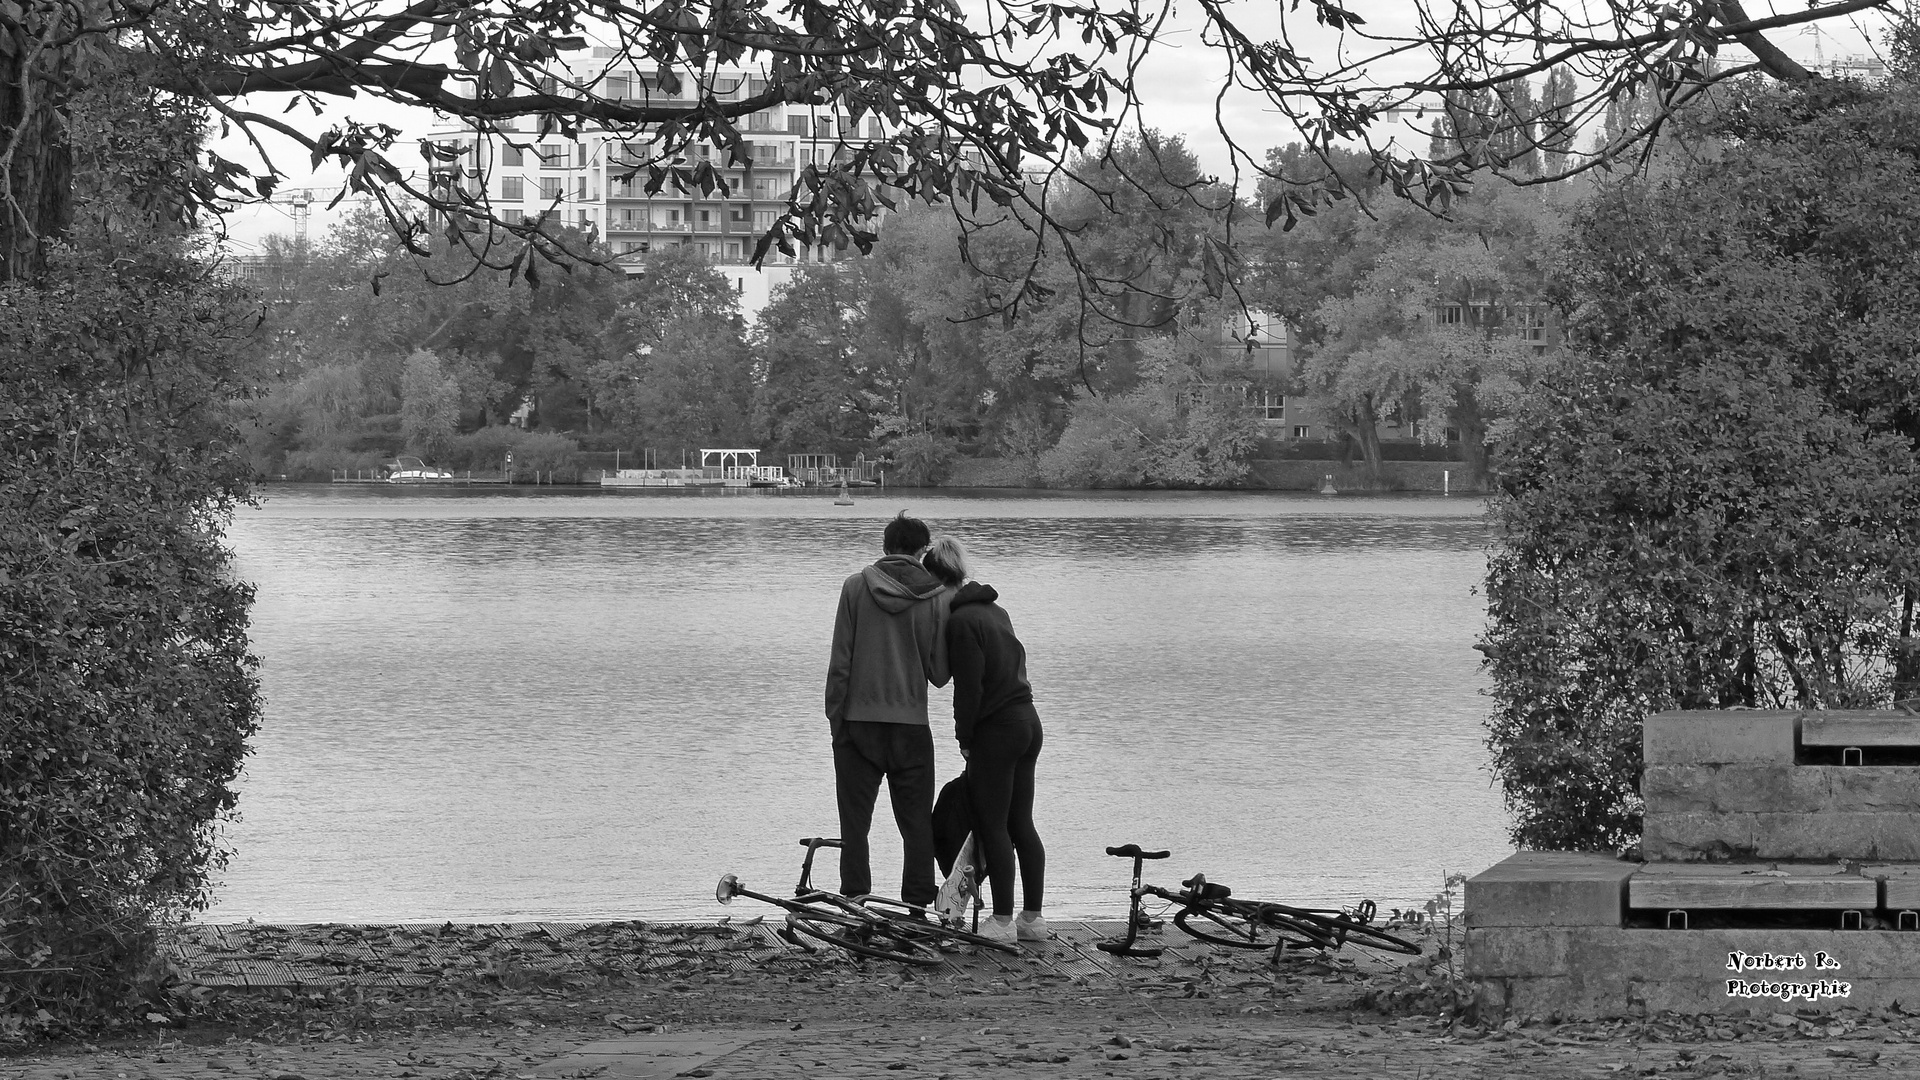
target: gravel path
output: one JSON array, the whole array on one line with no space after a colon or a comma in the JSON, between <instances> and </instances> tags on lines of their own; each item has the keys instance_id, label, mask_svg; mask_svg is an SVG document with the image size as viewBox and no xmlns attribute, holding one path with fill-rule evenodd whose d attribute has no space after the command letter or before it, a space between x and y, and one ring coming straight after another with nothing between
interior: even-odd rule
<instances>
[{"instance_id":1,"label":"gravel path","mask_svg":"<svg viewBox=\"0 0 1920 1080\"><path fill-rule=\"evenodd\" d=\"M332 954L344 969L336 985L242 987L189 981L178 987L178 1015L111 1040L37 1047L0 1057L0 1080L645 1080L673 1075L741 1080L835 1077L961 1078L991 1076L1250 1079L1298 1076L1382 1080L1495 1077L1820 1077L1861 1074L1920 1075L1920 1019L1897 1010L1816 1020L1779 1012L1740 1019L1667 1016L1606 1022L1514 1024L1485 1030L1435 1007L1431 977L1372 958L1299 958L1274 969L1262 956L1191 954L1140 966L1078 972L1074 950L1004 962L965 956L934 970L855 964L835 955L801 956L712 947L712 928L689 928L701 949L653 948L647 962L577 961L584 947L547 966L499 954L501 936L438 930L431 947L407 947L387 928L381 949L407 959L415 978L402 981L339 946L340 928L270 928L238 945L257 966ZM460 960L447 941L464 937L478 954ZM424 978L424 955L443 969Z\"/></svg>"}]
</instances>

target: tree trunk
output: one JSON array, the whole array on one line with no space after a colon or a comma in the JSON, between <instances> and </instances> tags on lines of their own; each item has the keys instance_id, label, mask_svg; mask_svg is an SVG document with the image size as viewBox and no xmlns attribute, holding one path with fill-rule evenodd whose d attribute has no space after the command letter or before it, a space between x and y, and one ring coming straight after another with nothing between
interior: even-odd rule
<instances>
[{"instance_id":1,"label":"tree trunk","mask_svg":"<svg viewBox=\"0 0 1920 1080\"><path fill-rule=\"evenodd\" d=\"M1463 463L1470 483L1483 487L1489 484L1488 451L1486 440L1487 425L1470 386L1456 389L1456 403L1450 414L1451 426L1459 433Z\"/></svg>"},{"instance_id":2,"label":"tree trunk","mask_svg":"<svg viewBox=\"0 0 1920 1080\"><path fill-rule=\"evenodd\" d=\"M62 61L52 50L34 53L38 45L32 34L37 28L29 24L27 34L8 40L0 34L0 184L4 184L7 201L0 209L0 282L36 279L44 268L50 244L66 236L71 223L73 166L64 109L67 89L45 77L45 72Z\"/></svg>"},{"instance_id":3,"label":"tree trunk","mask_svg":"<svg viewBox=\"0 0 1920 1080\"><path fill-rule=\"evenodd\" d=\"M1378 414L1371 394L1363 396L1357 418L1354 434L1360 447L1370 479L1376 487L1383 482L1383 459L1378 430Z\"/></svg>"}]
</instances>

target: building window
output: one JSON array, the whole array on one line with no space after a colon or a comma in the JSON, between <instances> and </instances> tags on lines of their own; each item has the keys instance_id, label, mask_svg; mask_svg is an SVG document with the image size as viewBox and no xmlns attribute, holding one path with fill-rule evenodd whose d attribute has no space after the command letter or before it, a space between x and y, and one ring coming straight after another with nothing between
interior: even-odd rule
<instances>
[{"instance_id":1,"label":"building window","mask_svg":"<svg viewBox=\"0 0 1920 1080\"><path fill-rule=\"evenodd\" d=\"M757 199L764 199L768 200L784 198L784 192L777 187L778 181L768 178L755 178L752 183L752 198Z\"/></svg>"},{"instance_id":2,"label":"building window","mask_svg":"<svg viewBox=\"0 0 1920 1080\"><path fill-rule=\"evenodd\" d=\"M501 160L502 166L517 167L524 165L524 156L521 147L506 144L502 149Z\"/></svg>"},{"instance_id":3,"label":"building window","mask_svg":"<svg viewBox=\"0 0 1920 1080\"><path fill-rule=\"evenodd\" d=\"M542 177L540 180L541 196L543 200L554 201L562 198L564 179L559 177Z\"/></svg>"},{"instance_id":4,"label":"building window","mask_svg":"<svg viewBox=\"0 0 1920 1080\"><path fill-rule=\"evenodd\" d=\"M788 134L803 136L807 134L808 128L807 117L798 115L786 117L786 130Z\"/></svg>"},{"instance_id":5,"label":"building window","mask_svg":"<svg viewBox=\"0 0 1920 1080\"><path fill-rule=\"evenodd\" d=\"M1531 345L1535 353L1544 353L1548 347L1546 332L1546 310L1538 306L1528 306L1514 311L1515 335L1521 340Z\"/></svg>"},{"instance_id":6,"label":"building window","mask_svg":"<svg viewBox=\"0 0 1920 1080\"><path fill-rule=\"evenodd\" d=\"M519 200L524 198L524 182L522 178L517 176L503 177L501 195L504 200Z\"/></svg>"},{"instance_id":7,"label":"building window","mask_svg":"<svg viewBox=\"0 0 1920 1080\"><path fill-rule=\"evenodd\" d=\"M726 258L731 262L738 262L742 257L742 244L737 241L731 241L726 244Z\"/></svg>"},{"instance_id":8,"label":"building window","mask_svg":"<svg viewBox=\"0 0 1920 1080\"><path fill-rule=\"evenodd\" d=\"M753 226L756 232L765 232L773 228L778 215L778 211L766 210L755 210L753 214Z\"/></svg>"},{"instance_id":9,"label":"building window","mask_svg":"<svg viewBox=\"0 0 1920 1080\"><path fill-rule=\"evenodd\" d=\"M1464 311L1462 305L1454 304L1436 306L1434 312L1435 322L1440 325L1460 325L1465 322Z\"/></svg>"},{"instance_id":10,"label":"building window","mask_svg":"<svg viewBox=\"0 0 1920 1080\"><path fill-rule=\"evenodd\" d=\"M1292 428L1292 437L1295 439L1306 439L1311 437L1311 427L1303 425L1297 425Z\"/></svg>"},{"instance_id":11,"label":"building window","mask_svg":"<svg viewBox=\"0 0 1920 1080\"><path fill-rule=\"evenodd\" d=\"M585 202L588 197L588 186L586 177L583 176L578 179L577 186L577 200Z\"/></svg>"},{"instance_id":12,"label":"building window","mask_svg":"<svg viewBox=\"0 0 1920 1080\"><path fill-rule=\"evenodd\" d=\"M832 139L834 127L832 117L820 117L815 120L814 127L814 137L818 139Z\"/></svg>"},{"instance_id":13,"label":"building window","mask_svg":"<svg viewBox=\"0 0 1920 1080\"><path fill-rule=\"evenodd\" d=\"M875 140L883 139L881 124L879 119L869 117L867 124L868 138Z\"/></svg>"},{"instance_id":14,"label":"building window","mask_svg":"<svg viewBox=\"0 0 1920 1080\"><path fill-rule=\"evenodd\" d=\"M607 80L606 95L609 99L616 101L625 101L631 97L631 93L629 80L624 76L612 76Z\"/></svg>"},{"instance_id":15,"label":"building window","mask_svg":"<svg viewBox=\"0 0 1920 1080\"><path fill-rule=\"evenodd\" d=\"M1247 394L1257 418L1266 421L1283 421L1286 399L1284 395L1268 389L1251 388Z\"/></svg>"},{"instance_id":16,"label":"building window","mask_svg":"<svg viewBox=\"0 0 1920 1080\"><path fill-rule=\"evenodd\" d=\"M770 132L774 130L774 124L772 115L764 110L749 115L747 128L748 132Z\"/></svg>"},{"instance_id":17,"label":"building window","mask_svg":"<svg viewBox=\"0 0 1920 1080\"><path fill-rule=\"evenodd\" d=\"M746 207L735 206L729 208L729 221L737 223L743 223L749 220L749 213Z\"/></svg>"},{"instance_id":18,"label":"building window","mask_svg":"<svg viewBox=\"0 0 1920 1080\"><path fill-rule=\"evenodd\" d=\"M563 168L567 166L568 158L568 149L566 144L555 143L543 144L539 149L542 166L546 168Z\"/></svg>"}]
</instances>

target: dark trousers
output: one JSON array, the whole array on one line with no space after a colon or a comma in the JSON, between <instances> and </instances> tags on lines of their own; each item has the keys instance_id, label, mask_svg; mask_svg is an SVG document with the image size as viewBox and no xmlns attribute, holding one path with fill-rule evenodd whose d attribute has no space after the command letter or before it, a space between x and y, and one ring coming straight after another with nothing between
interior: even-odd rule
<instances>
[{"instance_id":1,"label":"dark trousers","mask_svg":"<svg viewBox=\"0 0 1920 1080\"><path fill-rule=\"evenodd\" d=\"M966 772L974 829L986 864L995 915L1013 915L1013 883L1016 855L1025 910L1041 911L1044 892L1045 851L1033 822L1036 764L1044 740L1037 712L1030 704L1020 704L978 721L975 727Z\"/></svg>"},{"instance_id":2,"label":"dark trousers","mask_svg":"<svg viewBox=\"0 0 1920 1080\"><path fill-rule=\"evenodd\" d=\"M842 847L840 855L841 892L851 897L873 892L868 837L881 779L886 778L894 815L903 840L904 859L899 899L911 904L930 906L936 897L932 810L935 797L934 749L930 727L925 725L865 722L842 722L832 738Z\"/></svg>"}]
</instances>

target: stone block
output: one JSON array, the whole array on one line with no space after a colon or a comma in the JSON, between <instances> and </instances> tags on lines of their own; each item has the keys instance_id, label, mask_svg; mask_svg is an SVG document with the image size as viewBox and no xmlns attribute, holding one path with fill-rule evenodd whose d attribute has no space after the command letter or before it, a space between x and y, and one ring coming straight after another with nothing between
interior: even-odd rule
<instances>
[{"instance_id":1,"label":"stone block","mask_svg":"<svg viewBox=\"0 0 1920 1080\"><path fill-rule=\"evenodd\" d=\"M1630 879L1628 889L1630 906L1641 909L1712 909L1871 910L1878 905L1879 882L1829 865L1813 866L1648 865Z\"/></svg>"},{"instance_id":2,"label":"stone block","mask_svg":"<svg viewBox=\"0 0 1920 1080\"><path fill-rule=\"evenodd\" d=\"M1467 928L1464 947L1464 971L1470 977L1497 976L1540 977L1568 975L1569 938L1574 931L1570 928L1502 926Z\"/></svg>"},{"instance_id":3,"label":"stone block","mask_svg":"<svg viewBox=\"0 0 1920 1080\"><path fill-rule=\"evenodd\" d=\"M1831 770L1788 765L1708 764L1700 765L1647 765L1643 771L1642 792L1648 813L1714 813L1770 811L1815 813L1830 809L1833 797Z\"/></svg>"},{"instance_id":4,"label":"stone block","mask_svg":"<svg viewBox=\"0 0 1920 1080\"><path fill-rule=\"evenodd\" d=\"M1831 794L1828 809L1836 811L1920 813L1920 766L1808 766L1795 769L1795 773L1824 774ZM1793 807L1780 807L1771 809L1789 810Z\"/></svg>"},{"instance_id":5,"label":"stone block","mask_svg":"<svg viewBox=\"0 0 1920 1080\"><path fill-rule=\"evenodd\" d=\"M1609 854L1520 851L1469 880L1465 885L1464 916L1467 927L1508 926L1621 926L1625 907L1625 882L1641 864L1624 862Z\"/></svg>"},{"instance_id":6,"label":"stone block","mask_svg":"<svg viewBox=\"0 0 1920 1080\"><path fill-rule=\"evenodd\" d=\"M1801 713L1797 711L1740 710L1736 711L1676 711L1649 715L1643 723L1643 759L1646 764L1674 765L1727 763L1792 764Z\"/></svg>"},{"instance_id":7,"label":"stone block","mask_svg":"<svg viewBox=\"0 0 1920 1080\"><path fill-rule=\"evenodd\" d=\"M1569 929L1567 975L1477 977L1476 1001L1496 1017L1558 1012L1570 1017L1628 1016L1667 1010L1736 1015L1878 1007L1920 999L1920 933L1822 930L1664 930L1607 928ZM1846 996L1740 997L1727 992L1730 978L1750 983L1846 984Z\"/></svg>"},{"instance_id":8,"label":"stone block","mask_svg":"<svg viewBox=\"0 0 1920 1080\"><path fill-rule=\"evenodd\" d=\"M1482 1021L1499 1022L1509 1017L1542 1016L1556 1013L1568 1018L1607 1017L1625 1015L1628 987L1592 980L1577 980L1568 976L1544 977L1491 977L1475 980L1474 1004Z\"/></svg>"},{"instance_id":9,"label":"stone block","mask_svg":"<svg viewBox=\"0 0 1920 1080\"><path fill-rule=\"evenodd\" d=\"M1750 857L1754 850L1755 814L1742 812L1724 813L1703 812L1689 813L1662 813L1648 812L1643 819L1642 856L1650 861L1683 861L1720 860Z\"/></svg>"},{"instance_id":10,"label":"stone block","mask_svg":"<svg viewBox=\"0 0 1920 1080\"><path fill-rule=\"evenodd\" d=\"M1900 864L1871 864L1862 866L1861 873L1865 876L1873 877L1881 883L1881 906L1893 912L1913 910L1920 911L1920 864L1904 863Z\"/></svg>"},{"instance_id":11,"label":"stone block","mask_svg":"<svg viewBox=\"0 0 1920 1080\"><path fill-rule=\"evenodd\" d=\"M1861 711L1815 711L1804 714L1801 728L1803 744L1808 746L1841 747L1920 747L1920 716L1899 712Z\"/></svg>"},{"instance_id":12,"label":"stone block","mask_svg":"<svg viewBox=\"0 0 1920 1080\"><path fill-rule=\"evenodd\" d=\"M1823 860L1854 859L1901 861L1920 860L1920 814L1833 811L1821 814L1754 814L1751 855L1760 859Z\"/></svg>"}]
</instances>

